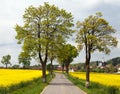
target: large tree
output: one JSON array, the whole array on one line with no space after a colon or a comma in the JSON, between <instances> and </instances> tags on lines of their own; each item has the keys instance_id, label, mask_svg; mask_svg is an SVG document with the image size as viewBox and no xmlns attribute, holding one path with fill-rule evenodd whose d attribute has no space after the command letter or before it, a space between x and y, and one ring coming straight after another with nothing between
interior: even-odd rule
<instances>
[{"instance_id":1,"label":"large tree","mask_svg":"<svg viewBox=\"0 0 120 94\"><path fill-rule=\"evenodd\" d=\"M10 58L11 60L11 56L9 55L5 55L7 56L3 56L1 62L3 64L6 66L6 70L9 63L11 66Z\"/></svg>"},{"instance_id":2,"label":"large tree","mask_svg":"<svg viewBox=\"0 0 120 94\"><path fill-rule=\"evenodd\" d=\"M65 40L73 31L71 28L73 25L73 18L71 14L71 13L66 12L64 9L60 9L57 7L53 5L49 5L48 3L44 3L44 5L43 6L35 7L31 6L29 7L25 10L25 14L23 16L24 21L24 25L22 26L16 25L15 29L16 29L17 34L16 39L20 40L17 42L19 43L23 43L23 49L25 52L29 52L30 56L36 58L38 58L42 66L42 71L43 81L46 82L46 64L48 60L48 58L50 51L51 44L55 42L52 42L55 40L60 37L61 38ZM54 40L53 39L54 37Z\"/></svg>"},{"instance_id":3,"label":"large tree","mask_svg":"<svg viewBox=\"0 0 120 94\"><path fill-rule=\"evenodd\" d=\"M115 33L115 29L113 29L113 27L109 25L109 24L106 20L102 18L102 14L100 12L96 13L96 15L92 15L87 18L82 22L78 21L77 24L78 32L77 36L76 41L78 44L79 49L82 49L84 46L86 55L85 57L86 59L85 63L86 65L86 86L88 89L89 85L89 80L90 82L89 76L90 68L89 63L90 65L91 54L96 51L105 52L103 53L109 54L111 50L110 48L112 47L116 47L117 46L117 42L116 38L111 35L114 33Z\"/></svg>"},{"instance_id":4,"label":"large tree","mask_svg":"<svg viewBox=\"0 0 120 94\"><path fill-rule=\"evenodd\" d=\"M73 60L78 54L76 47L70 44L64 44L63 47L62 46L60 50L59 48L58 57L59 58L57 58L60 63L62 66L63 67L62 70L64 70L64 65L66 68L66 73L69 74L69 66L70 64Z\"/></svg>"}]
</instances>

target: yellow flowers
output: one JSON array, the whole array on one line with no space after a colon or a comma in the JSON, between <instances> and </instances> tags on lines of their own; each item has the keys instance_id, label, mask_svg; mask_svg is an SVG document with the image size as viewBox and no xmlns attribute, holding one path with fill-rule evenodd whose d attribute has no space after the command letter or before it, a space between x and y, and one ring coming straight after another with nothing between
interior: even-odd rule
<instances>
[{"instance_id":1,"label":"yellow flowers","mask_svg":"<svg viewBox=\"0 0 120 94\"><path fill-rule=\"evenodd\" d=\"M112 74L98 73L92 73L94 72L90 73L90 81L99 83L105 85L110 86L114 86L120 88L120 75L116 74ZM85 80L86 76L85 72L76 72L72 73L74 72L69 73L73 76L78 78L81 79Z\"/></svg>"},{"instance_id":2,"label":"yellow flowers","mask_svg":"<svg viewBox=\"0 0 120 94\"><path fill-rule=\"evenodd\" d=\"M32 80L35 78L41 77L42 73L40 70L20 70L6 69L0 69L0 86L6 87L14 84L19 84L20 82L24 82Z\"/></svg>"}]
</instances>

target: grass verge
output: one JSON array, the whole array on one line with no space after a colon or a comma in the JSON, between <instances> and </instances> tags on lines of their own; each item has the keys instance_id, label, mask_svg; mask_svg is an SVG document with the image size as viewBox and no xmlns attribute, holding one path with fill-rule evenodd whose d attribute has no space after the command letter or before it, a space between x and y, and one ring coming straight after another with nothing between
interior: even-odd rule
<instances>
[{"instance_id":1,"label":"grass verge","mask_svg":"<svg viewBox=\"0 0 120 94\"><path fill-rule=\"evenodd\" d=\"M110 86L105 86L98 83L92 82L90 82L90 86L89 89L85 88L85 80L79 79L74 77L70 75L68 75L67 78L71 81L77 86L83 90L84 91L88 93L86 94L120 94L120 89L116 87Z\"/></svg>"},{"instance_id":2,"label":"grass verge","mask_svg":"<svg viewBox=\"0 0 120 94\"><path fill-rule=\"evenodd\" d=\"M21 82L21 83L17 85L13 85L7 88L3 87L0 87L0 94L41 94L39 93L43 91L42 90L48 85L48 83L44 83L42 82L42 78L38 78L36 79L35 79L31 81L25 82ZM52 77L49 76L51 75L47 75L47 81L50 82L52 78Z\"/></svg>"}]
</instances>

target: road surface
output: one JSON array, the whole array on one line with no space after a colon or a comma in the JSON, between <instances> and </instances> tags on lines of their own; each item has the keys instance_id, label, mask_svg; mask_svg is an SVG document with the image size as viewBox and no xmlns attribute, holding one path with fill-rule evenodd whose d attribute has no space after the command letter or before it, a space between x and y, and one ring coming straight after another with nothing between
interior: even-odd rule
<instances>
[{"instance_id":1,"label":"road surface","mask_svg":"<svg viewBox=\"0 0 120 94\"><path fill-rule=\"evenodd\" d=\"M86 93L74 85L73 86L72 82L69 81L63 74L57 73L56 72L56 76L50 83L42 92L41 94L88 94Z\"/></svg>"}]
</instances>

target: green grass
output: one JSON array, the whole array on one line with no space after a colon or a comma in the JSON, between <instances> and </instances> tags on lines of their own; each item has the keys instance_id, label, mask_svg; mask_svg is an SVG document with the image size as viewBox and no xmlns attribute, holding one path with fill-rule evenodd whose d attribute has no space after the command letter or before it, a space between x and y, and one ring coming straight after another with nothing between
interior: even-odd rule
<instances>
[{"instance_id":1,"label":"green grass","mask_svg":"<svg viewBox=\"0 0 120 94\"><path fill-rule=\"evenodd\" d=\"M66 77L68 78L68 79L73 82L73 83L84 91L88 93L86 94L120 94L120 89L119 89L116 87L111 87L113 86L110 87L99 84L94 82L90 82L90 86L89 89L85 88L85 80L79 79L74 77L70 75Z\"/></svg>"},{"instance_id":2,"label":"green grass","mask_svg":"<svg viewBox=\"0 0 120 94\"><path fill-rule=\"evenodd\" d=\"M47 80L48 82L46 83L44 83L42 82L42 78L38 78L33 80L34 81L25 82L21 82L21 83L17 85L13 85L8 88L0 87L0 94L41 94L39 93L43 91L42 90L48 85L48 83L49 81L50 82L52 78L51 79L50 75L47 75Z\"/></svg>"}]
</instances>

